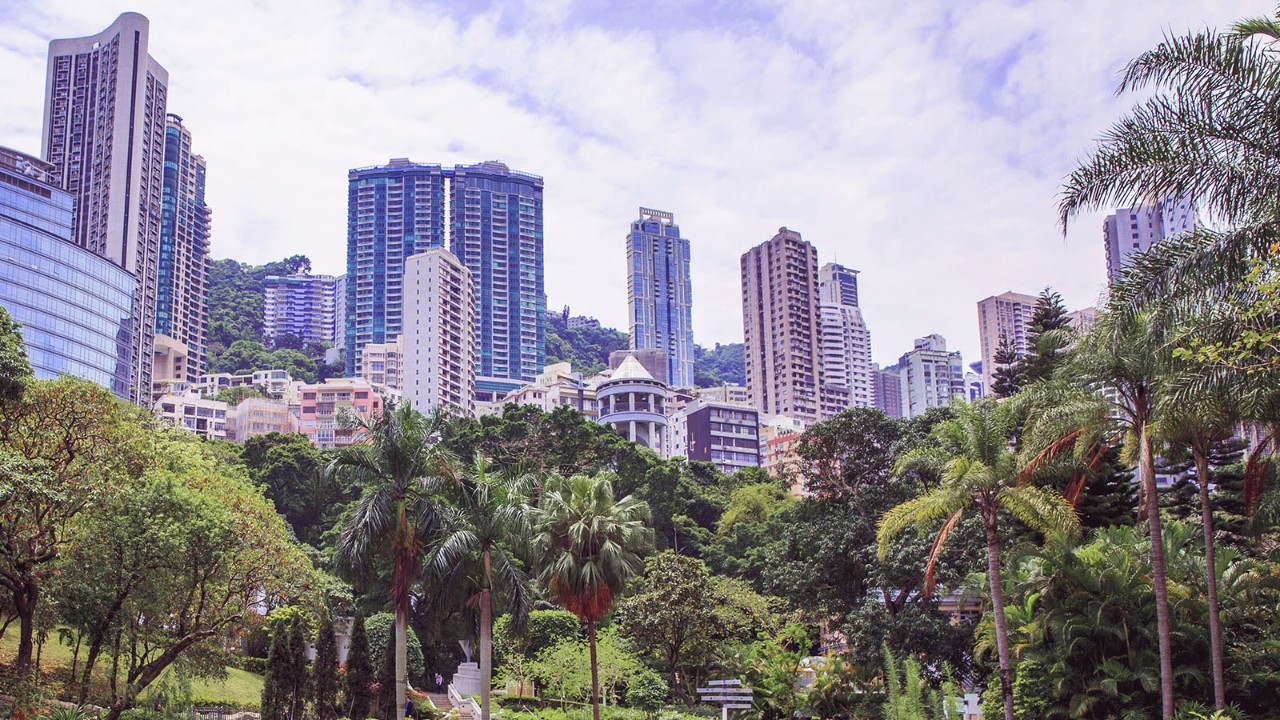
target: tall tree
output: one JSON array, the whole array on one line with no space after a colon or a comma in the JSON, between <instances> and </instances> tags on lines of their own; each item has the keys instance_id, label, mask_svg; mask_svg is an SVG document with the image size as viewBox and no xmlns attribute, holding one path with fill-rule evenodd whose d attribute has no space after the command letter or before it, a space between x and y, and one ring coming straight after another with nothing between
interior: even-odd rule
<instances>
[{"instance_id":1,"label":"tall tree","mask_svg":"<svg viewBox=\"0 0 1280 720\"><path fill-rule=\"evenodd\" d=\"M1025 383L1025 371L1023 365L1023 359L1019 357L1012 341L1007 335L1002 334L993 359L995 366L992 375L992 394L997 398L1006 398L1015 394Z\"/></svg>"},{"instance_id":2,"label":"tall tree","mask_svg":"<svg viewBox=\"0 0 1280 720\"><path fill-rule=\"evenodd\" d=\"M358 433L366 443L339 449L329 466L329 471L364 491L348 518L338 543L338 560L361 577L375 560L389 558L392 564L391 595L395 619L395 643L397 720L403 720L406 684L406 639L411 587L420 570L420 552L440 525L440 508L433 491L433 478L456 476L454 462L438 440L448 418L439 412L425 417L407 402L389 407L377 417L353 419Z\"/></svg>"},{"instance_id":3,"label":"tall tree","mask_svg":"<svg viewBox=\"0 0 1280 720\"><path fill-rule=\"evenodd\" d=\"M477 457L464 475L441 488L441 494L452 501L442 512L442 532L426 561L430 580L436 584L458 585L474 579L476 587L468 602L479 609L481 692L482 720L489 720L492 677L492 630L495 591L501 594L517 628L521 628L528 615L530 603L526 575L507 549L522 541L525 528L523 503L531 482L517 472L502 476L490 475L485 461Z\"/></svg>"},{"instance_id":4,"label":"tall tree","mask_svg":"<svg viewBox=\"0 0 1280 720\"><path fill-rule=\"evenodd\" d=\"M32 370L27 357L24 340L20 332L21 325L14 321L6 309L0 306L0 403L16 400L21 396L25 383L32 375Z\"/></svg>"},{"instance_id":5,"label":"tall tree","mask_svg":"<svg viewBox=\"0 0 1280 720\"><path fill-rule=\"evenodd\" d=\"M374 680L373 671L370 664L369 643L363 614L357 611L352 621L348 651L345 684L346 716L350 718L368 718L372 701L371 684Z\"/></svg>"},{"instance_id":6,"label":"tall tree","mask_svg":"<svg viewBox=\"0 0 1280 720\"><path fill-rule=\"evenodd\" d=\"M540 578L552 598L574 614L587 626L592 680L593 720L599 720L599 683L596 646L596 626L612 606L614 597L622 592L627 582L642 571L641 553L653 545L653 533L647 526L649 511L646 504L629 496L616 501L613 490L616 476L606 471L595 476L578 475L567 478L553 475L546 479L538 507L525 507L534 531L533 545L537 556L543 560Z\"/></svg>"},{"instance_id":7,"label":"tall tree","mask_svg":"<svg viewBox=\"0 0 1280 720\"><path fill-rule=\"evenodd\" d=\"M315 701L315 712L316 720L335 720L339 716L337 703L338 687L338 659L336 638L332 618L327 613L318 630L316 645L316 656L313 669L313 694Z\"/></svg>"},{"instance_id":8,"label":"tall tree","mask_svg":"<svg viewBox=\"0 0 1280 720\"><path fill-rule=\"evenodd\" d=\"M144 454L140 445L143 424L137 410L117 400L109 392L88 381L65 376L55 380L30 382L21 396L0 405L0 516L0 589L9 592L21 631L14 666L21 675L30 670L34 649L35 614L44 585L44 568L56 560L70 539L74 518L117 490L129 477L138 475Z\"/></svg>"},{"instance_id":9,"label":"tall tree","mask_svg":"<svg viewBox=\"0 0 1280 720\"><path fill-rule=\"evenodd\" d=\"M1023 384L1050 378L1062 360L1063 353L1071 342L1071 326L1067 311L1059 293L1046 286L1037 298L1028 327L1027 344L1027 354L1021 365Z\"/></svg>"},{"instance_id":10,"label":"tall tree","mask_svg":"<svg viewBox=\"0 0 1280 720\"><path fill-rule=\"evenodd\" d=\"M1058 493L1018 482L1014 454L1009 450L1013 426L1009 407L987 399L971 404L959 404L954 419L943 422L933 430L937 445L909 452L897 462L898 473L925 471L941 480L935 488L890 510L881 519L878 532L879 551L883 559L892 540L910 526L923 527L939 521L944 523L934 544L931 562L967 508L976 507L986 531L989 585L997 640L1005 720L1014 720L1011 661L1001 579L999 524L1002 509L1036 531L1070 533L1078 526L1074 511Z\"/></svg>"},{"instance_id":11,"label":"tall tree","mask_svg":"<svg viewBox=\"0 0 1280 720\"><path fill-rule=\"evenodd\" d=\"M1153 444L1154 425L1157 421L1158 377L1168 357L1167 336L1148 314L1128 316L1118 312L1106 312L1078 343L1066 367L1061 382L1043 386L1031 401L1033 407L1023 441L1023 454L1029 472L1034 473L1053 457L1071 453L1083 469L1096 465L1110 448L1126 445L1137 462L1139 498L1139 519L1146 519L1150 539L1161 671L1162 711L1167 719L1172 717L1174 702L1171 622ZM1066 492L1067 498L1078 498L1082 485L1076 484ZM1106 391L1081 390L1106 386ZM1083 472L1079 477L1083 484L1089 474Z\"/></svg>"}]
</instances>

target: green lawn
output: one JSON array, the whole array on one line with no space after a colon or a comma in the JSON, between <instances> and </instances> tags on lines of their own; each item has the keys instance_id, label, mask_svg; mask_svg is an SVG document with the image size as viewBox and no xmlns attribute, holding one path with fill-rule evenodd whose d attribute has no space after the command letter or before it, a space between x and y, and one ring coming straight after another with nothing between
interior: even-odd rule
<instances>
[{"instance_id":1,"label":"green lawn","mask_svg":"<svg viewBox=\"0 0 1280 720\"><path fill-rule=\"evenodd\" d=\"M258 707L264 685L262 676L228 666L226 679L220 681L196 680L191 683L192 701L199 706ZM72 662L72 648L58 643L56 633L51 633L41 653L40 669L47 675L59 669L68 669ZM18 639L18 629L15 623L8 628L0 642L0 664L10 664L16 654ZM104 657L99 666L109 669L109 660ZM142 695L144 700L150 695L145 690ZM82 647L80 660L83 660L84 652Z\"/></svg>"}]
</instances>

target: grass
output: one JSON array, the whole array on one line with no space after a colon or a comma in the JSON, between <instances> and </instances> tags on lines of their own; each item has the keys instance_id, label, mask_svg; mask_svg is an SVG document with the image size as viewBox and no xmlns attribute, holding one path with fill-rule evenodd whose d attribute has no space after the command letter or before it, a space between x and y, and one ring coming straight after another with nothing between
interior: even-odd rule
<instances>
[{"instance_id":1,"label":"grass","mask_svg":"<svg viewBox=\"0 0 1280 720\"><path fill-rule=\"evenodd\" d=\"M256 708L260 702L264 682L262 676L232 667L226 667L227 676L221 680L196 679L191 682L191 699L195 706L223 706L241 708ZM66 676L71 666L73 654L72 648L58 642L56 632L51 632L41 654L40 670L47 676ZM0 642L0 665L10 665L16 655L18 642L18 629L15 623L8 628ZM164 680L163 676L142 693L141 704L153 696L156 688ZM105 672L110 666L109 658L103 657L97 665ZM84 660L85 648L81 647L80 660Z\"/></svg>"}]
</instances>

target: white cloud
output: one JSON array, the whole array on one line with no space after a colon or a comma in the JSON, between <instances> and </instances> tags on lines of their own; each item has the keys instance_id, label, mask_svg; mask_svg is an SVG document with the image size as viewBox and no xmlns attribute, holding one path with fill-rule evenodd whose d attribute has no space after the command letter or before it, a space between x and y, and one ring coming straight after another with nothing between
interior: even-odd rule
<instances>
[{"instance_id":1,"label":"white cloud","mask_svg":"<svg viewBox=\"0 0 1280 720\"><path fill-rule=\"evenodd\" d=\"M0 37L0 72L7 80L6 110L0 118L0 144L38 151L47 40L97 32L128 8L152 18L151 53L171 72L170 110L182 114L209 166L208 199L214 211L213 255L257 262L305 252L320 272L345 270L346 170L404 155L423 162L462 163L496 159L546 178L547 291L552 308L565 304L625 329L624 235L638 205L672 210L693 244L695 335L700 343L741 340L737 257L784 225L801 231L821 255L862 270L862 299L877 361L890 362L919 336L939 331L971 361L977 359L976 301L1009 289L1033 293L1050 283L1075 307L1090 304L1104 284L1099 214L1082 217L1063 242L1054 223L1057 185L1094 138L1133 101L1113 95L1118 70L1167 31L1214 25L1267 10L1251 2L984 1L971 3L786 0L748 5L657 3L642 15L631 3L611 10L595 2L424 5L396 2L172 2L140 0L135 7L107 9L91 0L0 0L6 32Z\"/></svg>"}]
</instances>

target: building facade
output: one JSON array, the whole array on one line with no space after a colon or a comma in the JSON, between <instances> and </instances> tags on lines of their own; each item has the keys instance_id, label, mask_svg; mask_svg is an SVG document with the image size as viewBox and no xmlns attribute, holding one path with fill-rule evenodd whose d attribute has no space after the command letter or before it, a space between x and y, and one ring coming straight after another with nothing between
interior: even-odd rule
<instances>
[{"instance_id":1,"label":"building facade","mask_svg":"<svg viewBox=\"0 0 1280 720\"><path fill-rule=\"evenodd\" d=\"M228 439L234 442L243 442L252 437L273 432L284 433L298 433L298 418L291 412L287 401L268 398L253 397L244 399L234 407L228 410L227 421L227 429Z\"/></svg>"},{"instance_id":2,"label":"building facade","mask_svg":"<svg viewBox=\"0 0 1280 720\"><path fill-rule=\"evenodd\" d=\"M869 407L873 406L871 344L870 335L858 304L857 271L835 263L827 263L819 271L820 321L822 364L824 387L838 387L848 389L837 398L832 397L832 407L838 407L842 399L845 407ZM827 396L834 396L833 391L827 390Z\"/></svg>"},{"instance_id":3,"label":"building facade","mask_svg":"<svg viewBox=\"0 0 1280 720\"><path fill-rule=\"evenodd\" d=\"M694 384L694 346L691 315L690 242L682 236L672 213L640 207L638 220L632 222L627 239L628 278L627 282L630 323L630 348L635 349L654 349L664 351L667 361L666 383L673 386L691 388Z\"/></svg>"},{"instance_id":4,"label":"building facade","mask_svg":"<svg viewBox=\"0 0 1280 720\"><path fill-rule=\"evenodd\" d=\"M133 275L103 256L80 247L72 241L73 197L53 184L52 166L34 157L0 147L0 303L19 324L35 377L52 378L65 374L85 378L107 388L120 398L133 399L132 386L134 375L129 361L132 344L133 304L136 281Z\"/></svg>"},{"instance_id":5,"label":"building facade","mask_svg":"<svg viewBox=\"0 0 1280 720\"><path fill-rule=\"evenodd\" d=\"M145 406L150 400L163 201L166 113L168 72L148 54L149 22L144 16L127 11L104 31L88 37L52 40L49 47L45 99L42 154L53 166L54 183L71 193L75 200L71 239L78 245L107 259L132 274L137 285L131 307L130 344L124 360L129 369L130 399Z\"/></svg>"},{"instance_id":6,"label":"building facade","mask_svg":"<svg viewBox=\"0 0 1280 720\"><path fill-rule=\"evenodd\" d=\"M403 387L403 335L398 340L388 343L365 345L361 377L372 384L400 391Z\"/></svg>"},{"instance_id":7,"label":"building facade","mask_svg":"<svg viewBox=\"0 0 1280 720\"><path fill-rule=\"evenodd\" d=\"M1007 338L1020 359L1026 357L1029 348L1028 344L1029 328L1037 300L1036 296L1009 291L999 295L986 298L977 303L980 345L982 356L982 382L985 387L991 387L994 373L998 366L994 358L1003 338Z\"/></svg>"},{"instance_id":8,"label":"building facade","mask_svg":"<svg viewBox=\"0 0 1280 720\"><path fill-rule=\"evenodd\" d=\"M349 415L370 419L382 411L382 400L369 383L359 379L336 379L332 378L323 383L302 385L300 389L301 401L299 419L300 432L306 435L314 446L320 448L332 448L349 446L363 440L358 431L344 421Z\"/></svg>"},{"instance_id":9,"label":"building facade","mask_svg":"<svg viewBox=\"0 0 1280 720\"><path fill-rule=\"evenodd\" d=\"M627 357L608 379L597 384L598 422L610 425L627 440L652 449L661 457L668 457L670 448L667 411L668 388L658 381L633 357Z\"/></svg>"},{"instance_id":10,"label":"building facade","mask_svg":"<svg viewBox=\"0 0 1280 720\"><path fill-rule=\"evenodd\" d=\"M1103 227L1104 244L1106 256L1108 284L1116 282L1127 265L1130 256L1144 252L1159 241L1194 230L1197 226L1196 209L1194 202L1188 195L1164 200L1149 205L1130 208L1118 209L1104 220Z\"/></svg>"},{"instance_id":11,"label":"building facade","mask_svg":"<svg viewBox=\"0 0 1280 720\"><path fill-rule=\"evenodd\" d=\"M730 473L746 468L760 466L759 417L757 411L748 406L699 398L673 415L671 419L671 456L683 456L692 461L712 462L721 472Z\"/></svg>"},{"instance_id":12,"label":"building facade","mask_svg":"<svg viewBox=\"0 0 1280 720\"><path fill-rule=\"evenodd\" d=\"M796 232L783 227L772 239L744 253L740 261L744 327L745 370L751 405L763 414L788 416L802 422L814 422L821 419L819 391L823 383L820 340L817 251Z\"/></svg>"},{"instance_id":13,"label":"building facade","mask_svg":"<svg viewBox=\"0 0 1280 720\"><path fill-rule=\"evenodd\" d=\"M167 394L160 397L154 405L154 412L158 418L175 426L182 427L207 439L228 440L227 424L228 403L209 399L204 399L197 395L187 394Z\"/></svg>"},{"instance_id":14,"label":"building facade","mask_svg":"<svg viewBox=\"0 0 1280 720\"><path fill-rule=\"evenodd\" d=\"M948 406L955 399L966 399L968 392L965 379L965 368L960 351L949 352L946 348L946 341L941 335L933 334L916 340L912 351L903 355L895 369L899 377L902 417L911 418L924 414L929 409Z\"/></svg>"},{"instance_id":15,"label":"building facade","mask_svg":"<svg viewBox=\"0 0 1280 720\"><path fill-rule=\"evenodd\" d=\"M453 254L443 248L434 248L407 258L404 274L404 329L400 338L403 373L401 384L403 396L421 410L445 406L468 416L473 415L476 389L476 306L472 275Z\"/></svg>"},{"instance_id":16,"label":"building facade","mask_svg":"<svg viewBox=\"0 0 1280 720\"><path fill-rule=\"evenodd\" d=\"M873 365L872 377L873 401L873 406L881 411L888 417L898 419L903 417L901 386L900 375L896 367L881 368L877 365Z\"/></svg>"},{"instance_id":17,"label":"building facade","mask_svg":"<svg viewBox=\"0 0 1280 720\"><path fill-rule=\"evenodd\" d=\"M207 371L207 348L209 289L209 242L211 226L211 212L205 202L206 163L200 155L193 154L191 132L183 125L181 116L169 113L166 120L162 194L162 211L158 269L155 334L176 340L187 347L186 380L192 382Z\"/></svg>"},{"instance_id":18,"label":"building facade","mask_svg":"<svg viewBox=\"0 0 1280 720\"><path fill-rule=\"evenodd\" d=\"M358 375L363 345L393 340L403 332L404 303L403 292L404 264L408 257L435 247L447 247L470 272L477 311L476 374L483 378L531 380L541 371L544 354L545 294L543 268L543 182L540 177L511 170L499 161L447 168L399 158L386 165L354 169L349 172L346 351L347 374Z\"/></svg>"},{"instance_id":19,"label":"building facade","mask_svg":"<svg viewBox=\"0 0 1280 720\"><path fill-rule=\"evenodd\" d=\"M267 276L263 282L264 311L263 318L263 334L269 341L287 335L297 336L304 342L332 343L334 339L337 279L333 276L322 275L298 274L290 276Z\"/></svg>"}]
</instances>

